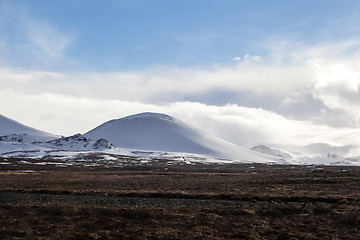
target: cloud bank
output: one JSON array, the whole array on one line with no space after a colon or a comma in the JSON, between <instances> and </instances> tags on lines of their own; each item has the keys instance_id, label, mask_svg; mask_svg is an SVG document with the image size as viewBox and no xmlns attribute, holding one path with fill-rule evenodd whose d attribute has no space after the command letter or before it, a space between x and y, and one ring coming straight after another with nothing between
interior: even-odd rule
<instances>
[{"instance_id":1,"label":"cloud bank","mask_svg":"<svg viewBox=\"0 0 360 240\"><path fill-rule=\"evenodd\" d=\"M324 125L317 125L310 122L291 120L273 112L262 109L250 108L229 104L222 106L215 106L192 102L176 102L163 105L114 100L99 100L57 95L55 94L25 95L14 97L5 96L1 93L1 108L7 111L10 116L19 119L26 114L25 123L44 130L51 130L58 134L69 135L79 132L84 133L106 121L145 111L149 111L166 113L191 124L194 126L223 138L236 144L250 146L262 143L269 143L302 145L314 142L325 142L338 145L352 144L359 141L360 131L349 128L334 128ZM24 111L19 113L17 109L21 109Z\"/></svg>"},{"instance_id":2,"label":"cloud bank","mask_svg":"<svg viewBox=\"0 0 360 240\"><path fill-rule=\"evenodd\" d=\"M162 112L176 117L204 130L240 145L253 145L261 143L270 143L302 145L317 142L324 142L336 145L355 144L359 142L360 134L358 127L360 120L358 103L360 99L359 88L360 82L359 77L358 52L343 58L340 53L333 57L330 44L317 49L313 47L294 50L293 62L287 63L280 57L258 61L238 61L232 65L225 66L219 65L203 69L194 69L157 66L140 71L126 72L56 72L32 71L10 68L0 68L0 107L3 114L40 129L59 134L68 135L80 132L85 132L108 120L146 111ZM220 91L231 92L230 104L216 105L205 102L185 100L198 95L210 96ZM236 102L239 96L246 93L252 97L259 106L245 106ZM285 109L295 109L297 114L302 111L306 114L313 107L312 117L303 120ZM281 112L271 108L262 107L266 101L277 103ZM339 43L339 46L348 45Z\"/></svg>"}]
</instances>

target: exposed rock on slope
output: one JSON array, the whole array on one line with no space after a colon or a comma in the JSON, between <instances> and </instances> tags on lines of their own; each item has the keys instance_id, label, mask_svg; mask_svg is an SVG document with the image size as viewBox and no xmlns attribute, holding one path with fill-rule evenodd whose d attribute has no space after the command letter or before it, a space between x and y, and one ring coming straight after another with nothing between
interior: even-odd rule
<instances>
[{"instance_id":1,"label":"exposed rock on slope","mask_svg":"<svg viewBox=\"0 0 360 240\"><path fill-rule=\"evenodd\" d=\"M108 141L104 139L99 139L95 141L86 137L81 134L77 134L72 136L59 138L59 139L52 140L47 142L47 146L50 146L49 145L62 150L72 150L76 149L81 150L102 149L109 149L113 148L113 145Z\"/></svg>"}]
</instances>

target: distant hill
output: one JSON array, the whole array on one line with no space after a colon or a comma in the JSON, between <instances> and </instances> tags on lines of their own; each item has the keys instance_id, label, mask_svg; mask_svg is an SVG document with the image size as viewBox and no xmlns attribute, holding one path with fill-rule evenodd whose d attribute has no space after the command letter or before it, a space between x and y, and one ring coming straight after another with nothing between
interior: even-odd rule
<instances>
[{"instance_id":1,"label":"distant hill","mask_svg":"<svg viewBox=\"0 0 360 240\"><path fill-rule=\"evenodd\" d=\"M45 141L53 139L57 137L58 136L42 131L38 130L34 128L26 126L16 121L6 117L0 114L0 136L2 137L3 141L7 140L11 140L20 142Z\"/></svg>"}]
</instances>

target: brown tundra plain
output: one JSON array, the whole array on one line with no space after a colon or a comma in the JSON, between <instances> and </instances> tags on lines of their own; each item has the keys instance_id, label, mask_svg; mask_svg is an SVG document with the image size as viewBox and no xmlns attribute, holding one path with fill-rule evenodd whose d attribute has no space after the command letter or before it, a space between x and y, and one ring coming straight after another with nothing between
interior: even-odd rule
<instances>
[{"instance_id":1,"label":"brown tundra plain","mask_svg":"<svg viewBox=\"0 0 360 240\"><path fill-rule=\"evenodd\" d=\"M57 167L49 165L26 165L16 164L17 159L10 159L14 164L1 166L0 175L0 239L345 239L360 239L360 167L343 167L289 166L253 164L222 165L216 164L209 165L197 164L190 166L175 165L170 167L161 165L131 166L120 168L92 167Z\"/></svg>"}]
</instances>

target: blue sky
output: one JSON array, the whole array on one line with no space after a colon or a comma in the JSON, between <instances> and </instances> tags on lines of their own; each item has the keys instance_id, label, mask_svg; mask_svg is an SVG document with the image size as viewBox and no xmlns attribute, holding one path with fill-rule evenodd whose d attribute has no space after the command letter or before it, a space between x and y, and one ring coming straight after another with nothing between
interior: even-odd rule
<instances>
[{"instance_id":1,"label":"blue sky","mask_svg":"<svg viewBox=\"0 0 360 240\"><path fill-rule=\"evenodd\" d=\"M233 142L240 144L259 142L269 142L302 144L321 141L339 145L360 141L357 137L360 125L360 2L355 0L293 1L278 0L268 1L194 0L190 1L140 0L122 0L94 1L0 0L0 112L23 123L54 133L66 135L87 131L99 124L112 118L117 118L143 111L154 111L167 113Z\"/></svg>"},{"instance_id":2,"label":"blue sky","mask_svg":"<svg viewBox=\"0 0 360 240\"><path fill-rule=\"evenodd\" d=\"M8 65L25 68L68 70L80 70L94 69L100 71L109 71L142 69L154 65L167 65L179 67L207 67L212 64L231 64L231 60L236 56L253 55L267 56L269 52L265 42L277 38L300 42L306 44L343 39L359 34L359 30L356 26L360 4L356 1L280 1L223 1L219 0L211 1L123 1L119 0L99 1L47 1L43 0L25 1L5 1L1 4L3 13L11 16L3 23L1 34L15 45L26 44L28 40L21 32L25 31L22 22L29 20L50 26L59 37L68 38L67 44L60 50L61 59L49 59L33 56L26 59L14 49L6 55ZM344 23L352 27L343 27ZM54 41L52 44L61 44Z\"/></svg>"}]
</instances>

